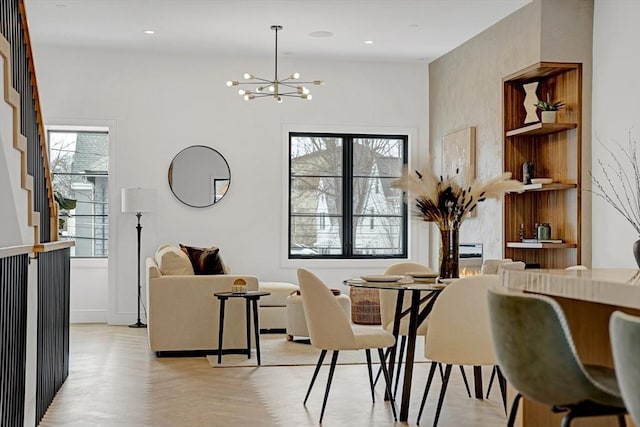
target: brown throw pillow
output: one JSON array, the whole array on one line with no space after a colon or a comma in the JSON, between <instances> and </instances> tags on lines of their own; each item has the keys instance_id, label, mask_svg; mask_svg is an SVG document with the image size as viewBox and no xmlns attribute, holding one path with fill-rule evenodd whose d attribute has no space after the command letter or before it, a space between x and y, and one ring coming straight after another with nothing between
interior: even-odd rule
<instances>
[{"instance_id":1,"label":"brown throw pillow","mask_svg":"<svg viewBox=\"0 0 640 427\"><path fill-rule=\"evenodd\" d=\"M219 254L219 248L215 247L205 248L187 246L180 244L181 249L186 252L193 266L194 272L197 275L206 275L225 274L223 262Z\"/></svg>"}]
</instances>

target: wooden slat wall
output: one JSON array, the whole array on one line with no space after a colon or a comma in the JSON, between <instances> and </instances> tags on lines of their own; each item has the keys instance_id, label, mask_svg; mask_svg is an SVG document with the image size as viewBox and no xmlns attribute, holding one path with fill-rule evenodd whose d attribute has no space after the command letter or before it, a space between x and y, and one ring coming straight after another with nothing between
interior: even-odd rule
<instances>
[{"instance_id":1,"label":"wooden slat wall","mask_svg":"<svg viewBox=\"0 0 640 427\"><path fill-rule=\"evenodd\" d=\"M38 303L37 356L36 425L42 418L57 392L67 377L69 370L69 317L70 273L70 248L48 252L38 253Z\"/></svg>"},{"instance_id":2,"label":"wooden slat wall","mask_svg":"<svg viewBox=\"0 0 640 427\"><path fill-rule=\"evenodd\" d=\"M24 426L25 390L25 374L27 323L27 304L28 254L23 254L0 258L0 337L1 341L0 350L0 427L20 427Z\"/></svg>"}]
</instances>

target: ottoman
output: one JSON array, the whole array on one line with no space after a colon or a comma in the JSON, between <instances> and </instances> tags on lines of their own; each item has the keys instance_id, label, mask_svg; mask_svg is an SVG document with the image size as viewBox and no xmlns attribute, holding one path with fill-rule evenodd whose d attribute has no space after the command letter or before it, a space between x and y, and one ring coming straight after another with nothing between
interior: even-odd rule
<instances>
[{"instance_id":1,"label":"ottoman","mask_svg":"<svg viewBox=\"0 0 640 427\"><path fill-rule=\"evenodd\" d=\"M286 328L287 322L286 304L287 298L291 293L300 290L298 286L294 284L285 282L267 282L259 281L258 286L258 290L263 291L270 292L270 295L260 298L259 303L259 314L260 328L262 332L272 331L273 332L284 332Z\"/></svg>"},{"instance_id":2,"label":"ottoman","mask_svg":"<svg viewBox=\"0 0 640 427\"><path fill-rule=\"evenodd\" d=\"M287 324L286 329L286 338L289 342L293 340L294 336L303 337L308 337L309 335L303 306L302 302L302 298L299 293L294 292L287 298L286 303ZM349 297L343 294L339 294L335 296L348 318L350 318L351 303Z\"/></svg>"}]
</instances>

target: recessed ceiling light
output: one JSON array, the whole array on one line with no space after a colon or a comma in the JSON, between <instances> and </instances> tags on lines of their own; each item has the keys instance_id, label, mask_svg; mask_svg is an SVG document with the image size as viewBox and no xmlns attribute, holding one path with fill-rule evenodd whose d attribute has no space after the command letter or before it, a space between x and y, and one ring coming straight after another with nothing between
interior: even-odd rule
<instances>
[{"instance_id":1,"label":"recessed ceiling light","mask_svg":"<svg viewBox=\"0 0 640 427\"><path fill-rule=\"evenodd\" d=\"M152 35L150 34L155 34L155 31L151 30L146 30L145 29L144 34Z\"/></svg>"},{"instance_id":2,"label":"recessed ceiling light","mask_svg":"<svg viewBox=\"0 0 640 427\"><path fill-rule=\"evenodd\" d=\"M332 37L334 35L332 32L328 31L316 31L309 33L310 38L311 37L322 38Z\"/></svg>"},{"instance_id":3,"label":"recessed ceiling light","mask_svg":"<svg viewBox=\"0 0 640 427\"><path fill-rule=\"evenodd\" d=\"M364 44L372 44L376 43L372 40L368 40L364 41Z\"/></svg>"}]
</instances>

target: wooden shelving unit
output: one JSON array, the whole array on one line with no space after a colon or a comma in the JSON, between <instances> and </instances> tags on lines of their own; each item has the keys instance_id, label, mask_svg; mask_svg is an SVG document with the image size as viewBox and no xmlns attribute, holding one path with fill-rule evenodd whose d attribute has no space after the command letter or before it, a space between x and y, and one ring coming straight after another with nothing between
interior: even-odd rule
<instances>
[{"instance_id":1,"label":"wooden shelving unit","mask_svg":"<svg viewBox=\"0 0 640 427\"><path fill-rule=\"evenodd\" d=\"M522 180L522 164L529 161L534 163L534 176L554 178L554 183L543 185L539 188L531 188L520 194L505 195L503 240L505 257L546 268L561 268L581 262L581 160L582 65L573 63L538 63L503 79L504 170L512 172L514 179ZM545 99L548 92L552 101L562 101L566 106L558 112L558 123L524 123L526 112L523 105L525 95L523 84L539 81L537 92L539 99ZM523 244L520 240L520 227L523 223L526 238L534 237L535 223L549 223L551 227L551 237L567 243Z\"/></svg>"}]
</instances>

